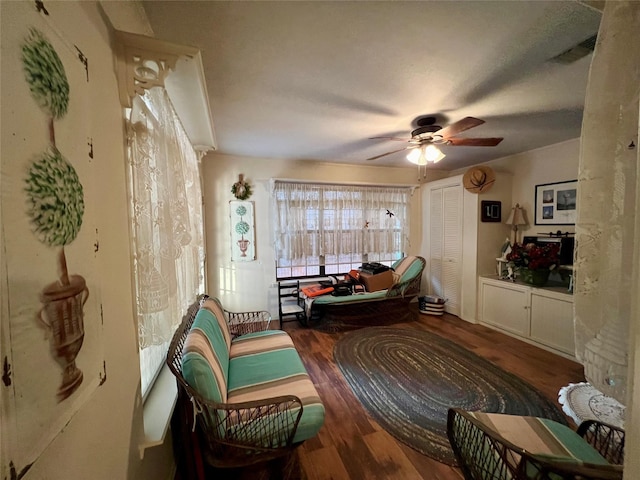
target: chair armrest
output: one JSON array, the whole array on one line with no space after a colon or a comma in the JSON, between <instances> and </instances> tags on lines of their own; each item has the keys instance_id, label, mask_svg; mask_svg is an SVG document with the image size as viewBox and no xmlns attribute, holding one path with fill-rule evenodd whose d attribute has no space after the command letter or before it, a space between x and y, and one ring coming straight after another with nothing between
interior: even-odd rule
<instances>
[{"instance_id":1,"label":"chair armrest","mask_svg":"<svg viewBox=\"0 0 640 480\"><path fill-rule=\"evenodd\" d=\"M421 276L418 276L411 279L401 282L392 285L387 291L387 297L393 297L400 296L404 297L413 295L417 295L419 292L421 280Z\"/></svg>"},{"instance_id":2,"label":"chair armrest","mask_svg":"<svg viewBox=\"0 0 640 480\"><path fill-rule=\"evenodd\" d=\"M235 403L218 403L204 399L190 388L187 389L197 413L196 417L201 433L206 439L209 446L221 443L225 445L245 449L253 449L259 451L267 451L291 446L293 442L303 410L302 402L298 397L291 395L280 396L247 402Z\"/></svg>"},{"instance_id":3,"label":"chair armrest","mask_svg":"<svg viewBox=\"0 0 640 480\"><path fill-rule=\"evenodd\" d=\"M622 465L624 462L624 455L625 433L624 429L602 422L595 420L588 420L581 423L577 429L577 433L596 449L609 463L616 465Z\"/></svg>"},{"instance_id":4,"label":"chair armrest","mask_svg":"<svg viewBox=\"0 0 640 480\"><path fill-rule=\"evenodd\" d=\"M266 311L238 312L233 312L226 310L225 311L230 332L234 336L240 336L249 333L259 332L268 330L270 325L271 317L270 313Z\"/></svg>"}]
</instances>

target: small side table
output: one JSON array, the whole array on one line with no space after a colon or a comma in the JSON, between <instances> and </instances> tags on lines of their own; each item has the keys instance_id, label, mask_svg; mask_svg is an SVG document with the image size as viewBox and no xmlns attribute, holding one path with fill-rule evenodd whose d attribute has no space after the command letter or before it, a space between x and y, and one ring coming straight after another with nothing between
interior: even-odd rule
<instances>
[{"instance_id":1,"label":"small side table","mask_svg":"<svg viewBox=\"0 0 640 480\"><path fill-rule=\"evenodd\" d=\"M591 419L610 424L624 429L625 410L625 406L619 403L616 399L607 396L588 383L582 382L575 384L570 384L561 388L558 394L558 399L563 411L579 425L583 421Z\"/></svg>"}]
</instances>

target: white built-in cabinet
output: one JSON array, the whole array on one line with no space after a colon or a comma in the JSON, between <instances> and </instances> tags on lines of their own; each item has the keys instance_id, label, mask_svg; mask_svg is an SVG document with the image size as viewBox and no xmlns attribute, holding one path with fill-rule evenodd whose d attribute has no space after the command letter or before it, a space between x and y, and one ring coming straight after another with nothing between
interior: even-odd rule
<instances>
[{"instance_id":1,"label":"white built-in cabinet","mask_svg":"<svg viewBox=\"0 0 640 480\"><path fill-rule=\"evenodd\" d=\"M486 325L566 357L574 359L575 354L573 314L573 296L564 287L540 288L491 277L480 277L479 290L479 321Z\"/></svg>"}]
</instances>

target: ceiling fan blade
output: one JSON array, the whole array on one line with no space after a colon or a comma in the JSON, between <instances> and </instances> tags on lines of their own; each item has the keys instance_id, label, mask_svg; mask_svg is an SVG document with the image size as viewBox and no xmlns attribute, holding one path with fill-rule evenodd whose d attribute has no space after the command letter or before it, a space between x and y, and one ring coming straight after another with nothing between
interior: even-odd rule
<instances>
[{"instance_id":1,"label":"ceiling fan blade","mask_svg":"<svg viewBox=\"0 0 640 480\"><path fill-rule=\"evenodd\" d=\"M369 139L381 139L398 141L402 141L406 142L410 141L410 139L404 138L394 137L384 136L381 136L377 137L369 137Z\"/></svg>"},{"instance_id":2,"label":"ceiling fan blade","mask_svg":"<svg viewBox=\"0 0 640 480\"><path fill-rule=\"evenodd\" d=\"M405 147L404 148L392 151L366 159L368 161L375 160L388 155L402 151L417 148L420 146L418 145L413 145Z\"/></svg>"},{"instance_id":3,"label":"ceiling fan blade","mask_svg":"<svg viewBox=\"0 0 640 480\"><path fill-rule=\"evenodd\" d=\"M446 139L446 143L443 145L460 146L496 146L504 139L496 137L497 138L450 138Z\"/></svg>"},{"instance_id":4,"label":"ceiling fan blade","mask_svg":"<svg viewBox=\"0 0 640 480\"><path fill-rule=\"evenodd\" d=\"M480 125L485 121L474 117L466 117L433 133L434 136L441 136L446 139L459 133Z\"/></svg>"}]
</instances>

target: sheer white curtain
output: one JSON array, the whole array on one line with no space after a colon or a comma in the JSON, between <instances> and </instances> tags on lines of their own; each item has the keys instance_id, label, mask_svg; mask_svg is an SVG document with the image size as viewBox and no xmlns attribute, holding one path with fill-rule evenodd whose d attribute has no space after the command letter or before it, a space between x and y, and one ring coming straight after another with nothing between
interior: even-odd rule
<instances>
[{"instance_id":1,"label":"sheer white curtain","mask_svg":"<svg viewBox=\"0 0 640 480\"><path fill-rule=\"evenodd\" d=\"M384 256L407 251L409 234L409 202L411 189L406 187L370 186L303 183L273 180L272 191L276 257L289 260L332 254L365 254L374 252Z\"/></svg>"},{"instance_id":2,"label":"sheer white curtain","mask_svg":"<svg viewBox=\"0 0 640 480\"><path fill-rule=\"evenodd\" d=\"M204 289L204 250L201 188L197 153L193 149L166 93L161 86L146 91L145 97L134 97L128 125L129 151L129 172L132 238L139 344L141 359L142 391L144 396L164 360L169 342L186 309Z\"/></svg>"},{"instance_id":3,"label":"sheer white curtain","mask_svg":"<svg viewBox=\"0 0 640 480\"><path fill-rule=\"evenodd\" d=\"M639 292L633 290L632 285L637 285L639 262L637 245L640 240L640 221L638 133L640 79L640 3L625 1L606 3L591 68L585 106L580 154L576 235L575 329L577 358L583 363L587 380L602 392L626 405L627 373L629 357L630 322L633 311L637 312Z\"/></svg>"}]
</instances>

